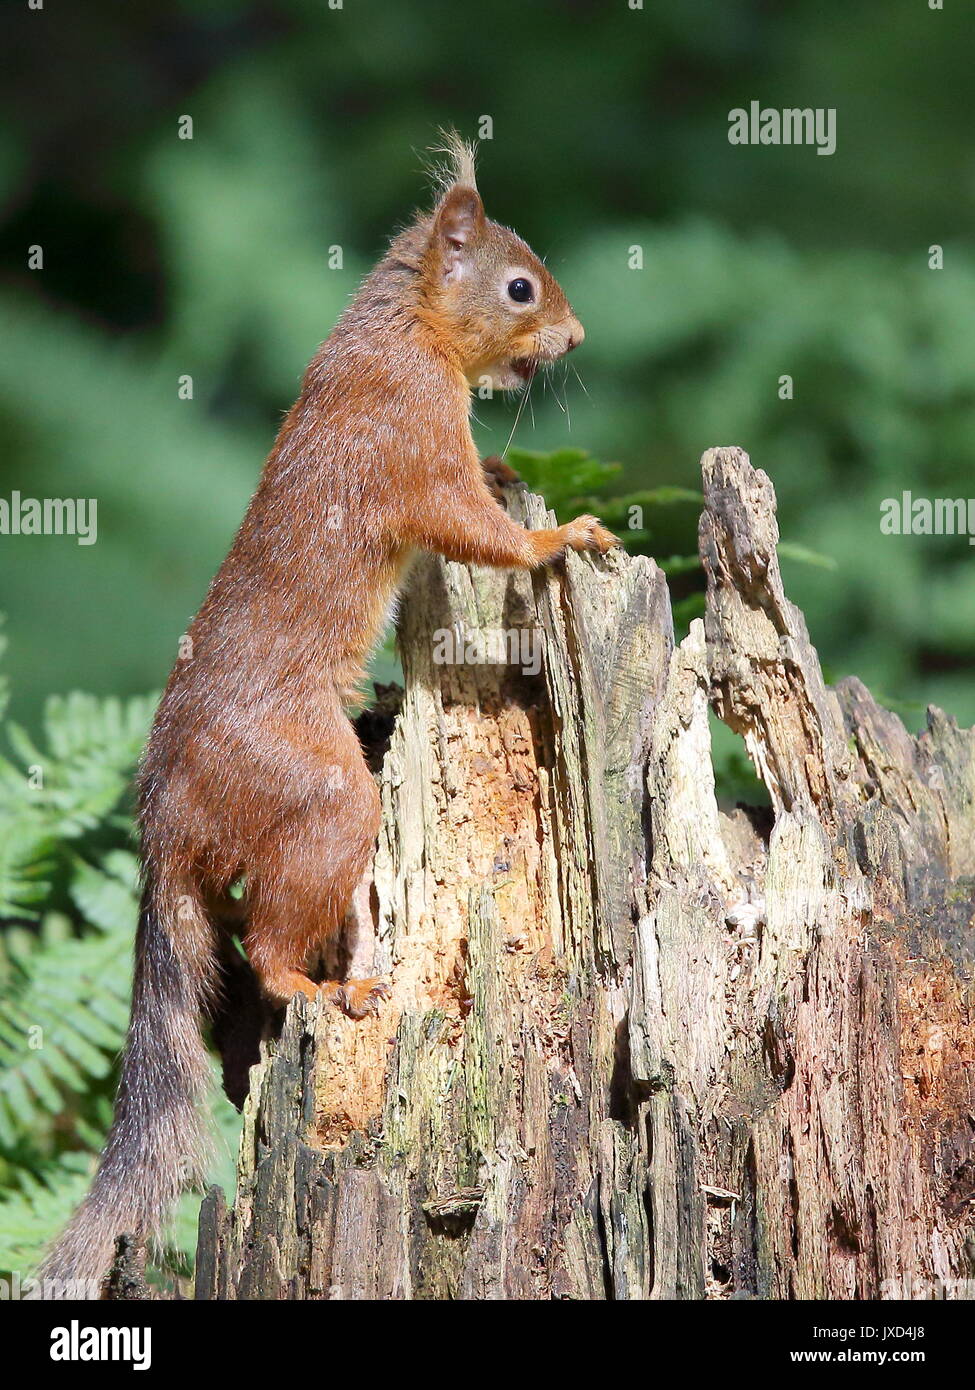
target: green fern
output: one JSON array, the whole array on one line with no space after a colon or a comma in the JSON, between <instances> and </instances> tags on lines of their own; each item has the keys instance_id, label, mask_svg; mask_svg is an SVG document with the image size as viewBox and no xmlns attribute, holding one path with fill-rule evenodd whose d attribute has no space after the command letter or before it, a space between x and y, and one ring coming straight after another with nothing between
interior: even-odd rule
<instances>
[{"instance_id":1,"label":"green fern","mask_svg":"<svg viewBox=\"0 0 975 1390\"><path fill-rule=\"evenodd\" d=\"M133 939L138 910L138 863L132 848L133 829L126 802L134 765L149 729L155 702L152 696L121 701L76 693L46 701L41 738L36 741L19 725L7 723L4 733L10 757L0 756L0 1250L0 1270L31 1269L85 1191L111 1119L116 1064L128 1023ZM216 1178L229 1190L233 1182L233 1152L241 1119L215 1086L213 1116L224 1141ZM198 1201L191 1196L182 1203L172 1222L169 1264L182 1269L193 1246ZM0 714L7 695L0 679Z\"/></svg>"},{"instance_id":2,"label":"green fern","mask_svg":"<svg viewBox=\"0 0 975 1390\"><path fill-rule=\"evenodd\" d=\"M57 873L59 844L112 825L111 818L126 793L133 766L146 736L156 699L144 696L123 702L113 698L101 699L77 692L65 697L52 697L46 702L43 719L46 748L38 747L22 728L9 722L5 731L16 762L0 756L0 823L5 829L0 850L0 916L36 917Z\"/></svg>"},{"instance_id":3,"label":"green fern","mask_svg":"<svg viewBox=\"0 0 975 1390\"><path fill-rule=\"evenodd\" d=\"M42 924L36 947L22 956L12 954L12 977L7 982L0 1010L0 1148L14 1145L20 1131L36 1132L44 1116L54 1120L64 1111L68 1095L86 1096L92 1081L107 1079L126 1032L131 971L132 931L136 908L131 898L129 922L110 930L64 940L59 933L46 932L47 918ZM98 872L84 865L85 876Z\"/></svg>"},{"instance_id":4,"label":"green fern","mask_svg":"<svg viewBox=\"0 0 975 1390\"><path fill-rule=\"evenodd\" d=\"M92 1178L101 1141L101 1135L88 1151L69 1151L33 1170L27 1168L19 1170L15 1184L0 1193L0 1269L25 1275L36 1267L45 1248L57 1232L62 1229L85 1194ZM241 1125L240 1116L220 1091L214 1066L211 1126L217 1137L217 1154L211 1177L229 1194L233 1194L235 1177L235 1156ZM188 1273L195 1244L200 1203L198 1194L187 1193L178 1205L164 1231L165 1251L160 1263L165 1269Z\"/></svg>"},{"instance_id":5,"label":"green fern","mask_svg":"<svg viewBox=\"0 0 975 1390\"><path fill-rule=\"evenodd\" d=\"M113 828L112 816L125 794L132 766L147 732L153 705L152 699L130 700L125 706L116 700L97 701L91 696L73 695L64 700L51 699L45 709L44 724L50 751L41 751L17 725L7 725L7 737L19 762L0 757L0 823L4 831L0 844L0 917L36 918L50 893L66 848L65 841L76 840L89 832Z\"/></svg>"},{"instance_id":6,"label":"green fern","mask_svg":"<svg viewBox=\"0 0 975 1390\"><path fill-rule=\"evenodd\" d=\"M109 1083L113 1062L122 1044L127 1019L131 950L136 914L137 861L127 846L132 827L119 815L133 765L149 726L154 701L144 697L126 702L76 694L46 702L41 747L16 725L7 725L6 734L15 759L0 758L0 918L8 920L0 944L0 1155L10 1151L28 1133L40 1159L56 1148L56 1121L68 1111L78 1124L84 1120L84 1105ZM17 923L38 922L33 929Z\"/></svg>"},{"instance_id":7,"label":"green fern","mask_svg":"<svg viewBox=\"0 0 975 1390\"><path fill-rule=\"evenodd\" d=\"M23 1276L35 1268L40 1254L53 1236L66 1222L84 1195L91 1178L91 1163L89 1157L80 1153L68 1153L56 1164L50 1164L40 1176L25 1171L20 1175L19 1186L0 1195L0 1270L20 1272Z\"/></svg>"}]
</instances>

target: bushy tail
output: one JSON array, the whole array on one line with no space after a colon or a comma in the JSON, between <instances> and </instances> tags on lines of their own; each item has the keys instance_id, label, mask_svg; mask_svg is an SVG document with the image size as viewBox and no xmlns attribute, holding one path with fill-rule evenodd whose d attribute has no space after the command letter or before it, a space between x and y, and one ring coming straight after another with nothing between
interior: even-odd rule
<instances>
[{"instance_id":1,"label":"bushy tail","mask_svg":"<svg viewBox=\"0 0 975 1390\"><path fill-rule=\"evenodd\" d=\"M200 1013L214 978L209 928L199 906L186 897L172 912L161 912L150 883L143 896L137 935L132 1008L112 1126L91 1189L37 1272L49 1297L77 1297L79 1286L90 1290L86 1296L97 1297L99 1285L111 1265L117 1236L129 1233L148 1240L157 1236L162 1219L183 1190L203 1182L210 1148L199 1112L210 1080L207 1056L200 1029ZM177 915L180 950L174 945Z\"/></svg>"}]
</instances>

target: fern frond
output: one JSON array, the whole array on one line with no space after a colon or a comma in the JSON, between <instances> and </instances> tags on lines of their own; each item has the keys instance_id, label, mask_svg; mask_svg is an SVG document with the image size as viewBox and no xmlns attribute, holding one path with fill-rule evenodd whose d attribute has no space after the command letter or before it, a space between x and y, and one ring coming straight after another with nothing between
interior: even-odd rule
<instances>
[{"instance_id":1,"label":"fern frond","mask_svg":"<svg viewBox=\"0 0 975 1390\"><path fill-rule=\"evenodd\" d=\"M66 1223L75 1207L84 1195L91 1177L92 1158L84 1154L68 1154L57 1162L47 1165L40 1175L22 1172L17 1186L0 1196L0 1270L18 1272L24 1277L35 1268L41 1254L55 1233Z\"/></svg>"},{"instance_id":2,"label":"fern frond","mask_svg":"<svg viewBox=\"0 0 975 1390\"><path fill-rule=\"evenodd\" d=\"M156 697L137 697L123 702L113 698L102 699L76 692L66 697L51 697L44 708L44 746L39 746L18 724L7 724L7 739L16 761L0 757L0 917L36 918L57 874L64 865L63 843L107 827L117 830L116 813L125 796L131 773L148 731Z\"/></svg>"},{"instance_id":3,"label":"fern frond","mask_svg":"<svg viewBox=\"0 0 975 1390\"><path fill-rule=\"evenodd\" d=\"M77 859L70 890L89 919L99 927L98 933L69 939L40 937L37 945L23 960L10 952L13 969L0 1004L0 1146L13 1145L19 1132L32 1131L64 1110L67 1095L85 1096L92 1081L106 1077L124 1040L130 991L132 941L137 910L134 888L135 857L116 851L111 874Z\"/></svg>"}]
</instances>

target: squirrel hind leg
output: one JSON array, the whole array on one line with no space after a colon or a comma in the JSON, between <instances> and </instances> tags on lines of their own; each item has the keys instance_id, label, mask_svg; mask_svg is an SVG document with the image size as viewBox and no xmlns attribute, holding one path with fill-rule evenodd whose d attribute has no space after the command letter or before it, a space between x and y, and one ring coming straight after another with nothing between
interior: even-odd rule
<instances>
[{"instance_id":1,"label":"squirrel hind leg","mask_svg":"<svg viewBox=\"0 0 975 1390\"><path fill-rule=\"evenodd\" d=\"M308 976L298 969L285 967L280 969L270 969L258 970L259 978L264 994L273 1002L280 1005L286 1005L296 994L301 993L311 1000L317 999L319 988Z\"/></svg>"},{"instance_id":2,"label":"squirrel hind leg","mask_svg":"<svg viewBox=\"0 0 975 1390\"><path fill-rule=\"evenodd\" d=\"M266 995L277 1003L287 1003L298 991L313 999L320 989L306 973L311 954L340 936L347 909L371 859L379 822L379 792L360 755L361 769L354 763L348 769L341 800L332 797L287 826L273 844L263 846L261 864L248 866L249 917L243 943L250 962ZM324 988L326 995L355 1018L371 1010L372 986L382 983L374 980L341 984L331 979Z\"/></svg>"}]
</instances>

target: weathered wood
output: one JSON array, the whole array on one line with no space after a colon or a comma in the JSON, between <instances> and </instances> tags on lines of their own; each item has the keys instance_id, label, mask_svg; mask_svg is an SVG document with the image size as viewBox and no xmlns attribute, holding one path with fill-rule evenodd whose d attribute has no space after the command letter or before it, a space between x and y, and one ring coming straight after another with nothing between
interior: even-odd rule
<instances>
[{"instance_id":1,"label":"weathered wood","mask_svg":"<svg viewBox=\"0 0 975 1390\"><path fill-rule=\"evenodd\" d=\"M426 558L415 569L399 625L406 691L378 772L384 812L372 887L374 933L355 957L391 975L394 997L378 1018L359 1023L296 1001L251 1076L234 1207L213 1192L204 1203L197 1267L197 1298L516 1298L885 1297L929 1291L970 1294L972 1236L975 1155L970 1032L975 841L975 737L935 710L916 740L855 681L828 689L801 617L781 589L772 485L737 449L706 454L701 546L708 587L706 617L676 650L664 577L651 561L615 553L603 561L571 554L560 572L515 577ZM709 705L742 736L772 799L772 813L719 808L710 760ZM477 656L466 639L446 662L447 635L523 634L520 665ZM507 505L534 526L546 523L542 501L518 490Z\"/></svg>"}]
</instances>

